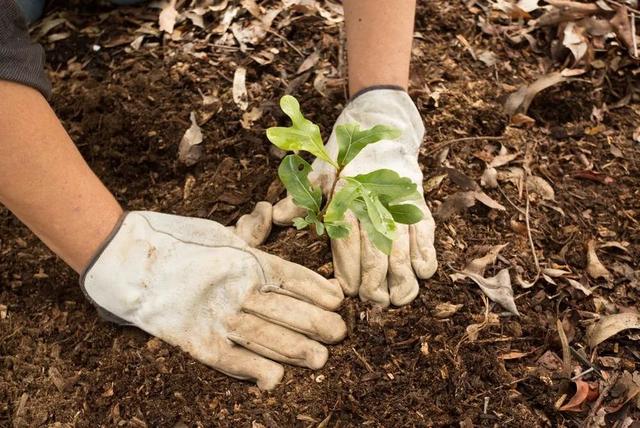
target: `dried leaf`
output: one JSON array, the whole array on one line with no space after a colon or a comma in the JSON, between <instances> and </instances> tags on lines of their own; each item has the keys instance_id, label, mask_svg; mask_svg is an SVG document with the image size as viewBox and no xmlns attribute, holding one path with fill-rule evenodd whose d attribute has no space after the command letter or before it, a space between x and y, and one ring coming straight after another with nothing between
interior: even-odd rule
<instances>
[{"instance_id":1,"label":"dried leaf","mask_svg":"<svg viewBox=\"0 0 640 428\"><path fill-rule=\"evenodd\" d=\"M475 205L476 199L473 191L469 191L465 192L458 192L448 196L436 212L436 216L442 220L446 220L456 213L460 213Z\"/></svg>"},{"instance_id":2,"label":"dried leaf","mask_svg":"<svg viewBox=\"0 0 640 428\"><path fill-rule=\"evenodd\" d=\"M178 153L179 160L189 166L195 164L199 159L202 153L202 147L198 145L203 141L203 135L201 129L197 124L195 112L191 112L190 115L191 125L187 130L183 136L180 143Z\"/></svg>"},{"instance_id":3,"label":"dried leaf","mask_svg":"<svg viewBox=\"0 0 640 428\"><path fill-rule=\"evenodd\" d=\"M507 310L515 315L519 315L514 299L508 267L501 270L494 277L486 278L472 272L462 272L474 281L491 300L499 304Z\"/></svg>"},{"instance_id":4,"label":"dried leaf","mask_svg":"<svg viewBox=\"0 0 640 428\"><path fill-rule=\"evenodd\" d=\"M562 44L572 52L576 63L580 61L585 55L588 49L587 38L583 35L584 30L582 27L578 27L575 23L569 22L565 28L563 36Z\"/></svg>"},{"instance_id":5,"label":"dried leaf","mask_svg":"<svg viewBox=\"0 0 640 428\"><path fill-rule=\"evenodd\" d=\"M483 50L478 56L478 60L479 60L484 63L487 67L491 67L495 65L498 61L498 58L494 52L486 50Z\"/></svg>"},{"instance_id":6,"label":"dried leaf","mask_svg":"<svg viewBox=\"0 0 640 428\"><path fill-rule=\"evenodd\" d=\"M320 53L317 51L315 51L310 55L301 63L296 72L296 74L301 74L313 68L319 62L320 58Z\"/></svg>"},{"instance_id":7,"label":"dried leaf","mask_svg":"<svg viewBox=\"0 0 640 428\"><path fill-rule=\"evenodd\" d=\"M616 15L609 21L613 27L614 31L616 35L633 54L634 51L633 35L631 29L631 23L629 17L628 8L622 5L617 7Z\"/></svg>"},{"instance_id":8,"label":"dried leaf","mask_svg":"<svg viewBox=\"0 0 640 428\"><path fill-rule=\"evenodd\" d=\"M440 303L435 308L433 315L436 318L441 319L448 318L454 314L464 306L462 304Z\"/></svg>"},{"instance_id":9,"label":"dried leaf","mask_svg":"<svg viewBox=\"0 0 640 428\"><path fill-rule=\"evenodd\" d=\"M498 188L498 179L497 181L498 173L495 168L490 167L486 168L481 177L480 182L483 187L494 188Z\"/></svg>"},{"instance_id":10,"label":"dried leaf","mask_svg":"<svg viewBox=\"0 0 640 428\"><path fill-rule=\"evenodd\" d=\"M454 282L458 280L463 279L467 277L466 273L470 272L478 275L483 276L487 266L492 265L496 262L497 257L501 250L509 244L503 244L501 245L497 245L490 247L486 254L479 258L474 259L470 262L466 266L461 273L452 274L451 278Z\"/></svg>"},{"instance_id":11,"label":"dried leaf","mask_svg":"<svg viewBox=\"0 0 640 428\"><path fill-rule=\"evenodd\" d=\"M491 161L487 166L488 167L496 168L502 166L506 165L515 159L519 156L519 153L515 153L511 154L506 153L504 154L500 154L494 157Z\"/></svg>"},{"instance_id":12,"label":"dried leaf","mask_svg":"<svg viewBox=\"0 0 640 428\"><path fill-rule=\"evenodd\" d=\"M538 9L539 5L538 4L539 0L519 0L517 4L517 6L521 9L526 12L531 12Z\"/></svg>"},{"instance_id":13,"label":"dried leaf","mask_svg":"<svg viewBox=\"0 0 640 428\"><path fill-rule=\"evenodd\" d=\"M544 179L538 176L528 176L527 179L527 189L530 194L532 193L538 195L541 199L546 200L555 200L555 193L553 187Z\"/></svg>"},{"instance_id":14,"label":"dried leaf","mask_svg":"<svg viewBox=\"0 0 640 428\"><path fill-rule=\"evenodd\" d=\"M444 174L440 174L442 175L437 175L427 180L424 184L424 192L427 193L432 191L439 187L443 180L448 175Z\"/></svg>"},{"instance_id":15,"label":"dried leaf","mask_svg":"<svg viewBox=\"0 0 640 428\"><path fill-rule=\"evenodd\" d=\"M583 292L586 296L590 296L592 294L592 290L587 286L584 285L580 282L576 280L569 278L564 278L572 287Z\"/></svg>"},{"instance_id":16,"label":"dried leaf","mask_svg":"<svg viewBox=\"0 0 640 428\"><path fill-rule=\"evenodd\" d=\"M582 405L586 400L589 394L589 383L579 379L574 382L576 387L576 392L569 402L559 408L560 411L567 411L578 412L582 411Z\"/></svg>"},{"instance_id":17,"label":"dried leaf","mask_svg":"<svg viewBox=\"0 0 640 428\"><path fill-rule=\"evenodd\" d=\"M588 329L587 334L589 345L592 348L620 332L629 329L640 329L640 316L638 313L630 312L621 313L612 315L604 316L597 322Z\"/></svg>"},{"instance_id":18,"label":"dried leaf","mask_svg":"<svg viewBox=\"0 0 640 428\"><path fill-rule=\"evenodd\" d=\"M243 113L242 117L241 124L244 129L252 129L254 122L258 120L262 117L263 111L260 107L253 107L250 111ZM271 146L274 147L276 146Z\"/></svg>"},{"instance_id":19,"label":"dried leaf","mask_svg":"<svg viewBox=\"0 0 640 428\"><path fill-rule=\"evenodd\" d=\"M175 8L176 0L172 0L163 7L159 15L159 26L160 30L165 32L169 34L173 34L175 24L177 19L180 15Z\"/></svg>"},{"instance_id":20,"label":"dried leaf","mask_svg":"<svg viewBox=\"0 0 640 428\"><path fill-rule=\"evenodd\" d=\"M587 247L587 265L586 270L589 275L590 276L595 279L603 278L607 280L611 280L611 274L606 268L600 261L596 253L596 241L592 239L588 242Z\"/></svg>"},{"instance_id":21,"label":"dried leaf","mask_svg":"<svg viewBox=\"0 0 640 428\"><path fill-rule=\"evenodd\" d=\"M248 98L246 86L246 68L239 66L235 71L233 80L232 91L233 100L240 109L244 111L248 108Z\"/></svg>"},{"instance_id":22,"label":"dried leaf","mask_svg":"<svg viewBox=\"0 0 640 428\"><path fill-rule=\"evenodd\" d=\"M504 106L507 113L512 116L518 113L526 113L531 103L536 95L543 90L557 84L565 81L567 79L558 72L553 72L539 78L534 82L532 84L523 86L517 91L511 94L507 99Z\"/></svg>"},{"instance_id":23,"label":"dried leaf","mask_svg":"<svg viewBox=\"0 0 640 428\"><path fill-rule=\"evenodd\" d=\"M475 198L480 202L490 208L502 211L504 211L507 209L505 207L490 197L485 193L481 191L475 191L477 192L472 192Z\"/></svg>"}]
</instances>

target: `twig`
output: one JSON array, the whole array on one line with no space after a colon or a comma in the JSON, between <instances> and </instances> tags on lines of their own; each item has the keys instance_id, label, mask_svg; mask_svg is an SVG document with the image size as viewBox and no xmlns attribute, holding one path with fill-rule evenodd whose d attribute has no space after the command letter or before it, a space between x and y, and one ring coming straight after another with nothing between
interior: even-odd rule
<instances>
[{"instance_id":1,"label":"twig","mask_svg":"<svg viewBox=\"0 0 640 428\"><path fill-rule=\"evenodd\" d=\"M353 352L360 361L370 373L374 372L374 370L373 368L362 355L359 354L353 346L352 348Z\"/></svg>"},{"instance_id":2,"label":"twig","mask_svg":"<svg viewBox=\"0 0 640 428\"><path fill-rule=\"evenodd\" d=\"M604 0L608 3L615 5L619 7L625 7L632 12L640 14L640 10L636 9L632 7L627 4L623 4L615 0Z\"/></svg>"},{"instance_id":3,"label":"twig","mask_svg":"<svg viewBox=\"0 0 640 428\"><path fill-rule=\"evenodd\" d=\"M474 136L470 137L465 137L448 140L441 142L435 144L433 149L426 153L429 156L435 153L444 147L453 144L462 142L482 140L489 141L498 141L503 140L507 137L501 136Z\"/></svg>"},{"instance_id":4,"label":"twig","mask_svg":"<svg viewBox=\"0 0 640 428\"><path fill-rule=\"evenodd\" d=\"M268 28L267 32L279 38L283 41L296 52L297 54L303 58L305 58L305 56L299 49L283 36L273 30L269 29Z\"/></svg>"},{"instance_id":5,"label":"twig","mask_svg":"<svg viewBox=\"0 0 640 428\"><path fill-rule=\"evenodd\" d=\"M575 381L574 382L578 379L594 371L595 370L594 367L591 367L571 378L571 381Z\"/></svg>"},{"instance_id":6,"label":"twig","mask_svg":"<svg viewBox=\"0 0 640 428\"><path fill-rule=\"evenodd\" d=\"M469 398L464 401L463 404L467 404L472 401L482 396L498 390L507 387L515 385L525 380L529 379L529 375L525 377L517 379L516 380L506 384L502 384L484 391Z\"/></svg>"},{"instance_id":7,"label":"twig","mask_svg":"<svg viewBox=\"0 0 640 428\"><path fill-rule=\"evenodd\" d=\"M586 428L591 426L591 421L595 416L599 408L611 389L616 383L619 377L621 372L617 371L612 376L605 387L602 392L594 403L588 415L584 420L581 426Z\"/></svg>"},{"instance_id":8,"label":"twig","mask_svg":"<svg viewBox=\"0 0 640 428\"><path fill-rule=\"evenodd\" d=\"M634 58L638 58L637 38L636 33L635 17L635 13L633 11L631 14L631 28L632 40L634 52Z\"/></svg>"},{"instance_id":9,"label":"twig","mask_svg":"<svg viewBox=\"0 0 640 428\"><path fill-rule=\"evenodd\" d=\"M511 205L519 212L523 215L526 215L526 212L521 208L516 205L511 200L502 189L503 188L499 185L498 184L498 189L502 195L509 203Z\"/></svg>"}]
</instances>

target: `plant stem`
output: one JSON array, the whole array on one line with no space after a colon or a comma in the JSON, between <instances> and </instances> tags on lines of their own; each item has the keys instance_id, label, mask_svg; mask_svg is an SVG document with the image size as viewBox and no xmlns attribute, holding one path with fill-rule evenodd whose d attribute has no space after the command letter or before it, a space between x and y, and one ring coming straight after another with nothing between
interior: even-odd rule
<instances>
[{"instance_id":1,"label":"plant stem","mask_svg":"<svg viewBox=\"0 0 640 428\"><path fill-rule=\"evenodd\" d=\"M324 222L324 216L335 191L338 182L343 168L341 167L337 167L336 170L336 177L333 183L325 204L320 212L318 217L320 221Z\"/></svg>"}]
</instances>

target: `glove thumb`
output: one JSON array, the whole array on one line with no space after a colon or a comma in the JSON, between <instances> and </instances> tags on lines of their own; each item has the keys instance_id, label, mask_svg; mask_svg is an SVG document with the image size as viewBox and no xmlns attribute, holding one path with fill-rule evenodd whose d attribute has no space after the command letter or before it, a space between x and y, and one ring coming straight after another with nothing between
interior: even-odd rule
<instances>
[{"instance_id":1,"label":"glove thumb","mask_svg":"<svg viewBox=\"0 0 640 428\"><path fill-rule=\"evenodd\" d=\"M293 219L299 217L304 217L306 214L306 209L298 206L293 202L293 197L289 195L277 203L273 207L273 223L282 226L289 226L293 223Z\"/></svg>"}]
</instances>

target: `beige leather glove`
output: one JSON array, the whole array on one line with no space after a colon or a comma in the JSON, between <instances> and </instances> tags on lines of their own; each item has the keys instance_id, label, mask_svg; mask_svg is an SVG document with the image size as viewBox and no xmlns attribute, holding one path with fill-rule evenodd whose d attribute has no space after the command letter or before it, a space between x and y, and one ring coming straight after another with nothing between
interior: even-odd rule
<instances>
[{"instance_id":1,"label":"beige leather glove","mask_svg":"<svg viewBox=\"0 0 640 428\"><path fill-rule=\"evenodd\" d=\"M417 297L419 286L416 277L423 279L431 278L437 268L434 240L435 222L425 202L421 200L418 204L425 216L421 222L409 226L399 224L397 238L393 244L391 255L387 256L375 248L351 212L347 219L352 227L350 237L331 241L335 273L346 295L359 295L362 300L375 302L383 306L391 304L398 306L407 304ZM424 128L419 112L406 92L392 89L375 89L362 94L350 102L336 121L333 132L325 148L334 160L339 152L335 131L335 125L358 123L363 130L380 124L396 127L402 131L401 138L391 141L382 141L365 147L343 170L342 176L353 176L384 168L394 170L401 176L410 178L417 186L419 192L423 192L423 176L418 161L418 152L424 136ZM322 187L326 197L331 190L336 171L332 166L317 158L312 165L313 170L309 176L311 182ZM304 211L295 205L289 195L273 207L273 219L276 224L289 225L295 217L304 217Z\"/></svg>"},{"instance_id":2,"label":"beige leather glove","mask_svg":"<svg viewBox=\"0 0 640 428\"><path fill-rule=\"evenodd\" d=\"M329 351L318 342L335 343L346 337L346 325L338 314L330 311L337 309L343 300L343 293L338 285L303 267L249 247L243 240L223 226L213 221L148 212L129 212L124 218L114 234L81 278L81 284L88 297L112 319L134 325L184 350L203 363L236 378L253 380L261 389L272 389L283 377L283 368L279 362L317 369L325 364Z\"/></svg>"}]
</instances>

